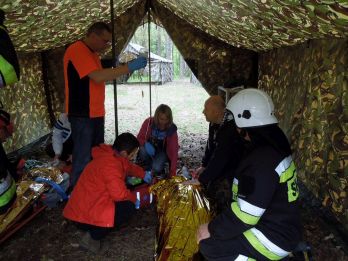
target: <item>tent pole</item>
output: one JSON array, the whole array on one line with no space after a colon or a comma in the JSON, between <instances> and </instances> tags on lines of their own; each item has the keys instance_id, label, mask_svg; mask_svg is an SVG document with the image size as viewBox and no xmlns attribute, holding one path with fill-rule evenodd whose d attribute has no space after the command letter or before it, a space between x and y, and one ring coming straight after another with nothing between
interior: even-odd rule
<instances>
[{"instance_id":1,"label":"tent pole","mask_svg":"<svg viewBox=\"0 0 348 261\"><path fill-rule=\"evenodd\" d=\"M151 43L150 34L151 18L150 13L151 9L151 5L150 1L147 1L148 7L148 57L149 75L149 95L150 113L150 118L152 115L152 83L151 76L151 56L150 58L151 50Z\"/></svg>"},{"instance_id":2,"label":"tent pole","mask_svg":"<svg viewBox=\"0 0 348 261\"><path fill-rule=\"evenodd\" d=\"M114 7L113 0L110 0L110 8L111 20L112 40L112 67L115 68L116 66L117 61L116 58L115 34L114 21ZM114 101L114 105L115 125L115 140L118 135L118 116L117 103L118 105L117 98L117 81L115 78L113 81Z\"/></svg>"}]
</instances>

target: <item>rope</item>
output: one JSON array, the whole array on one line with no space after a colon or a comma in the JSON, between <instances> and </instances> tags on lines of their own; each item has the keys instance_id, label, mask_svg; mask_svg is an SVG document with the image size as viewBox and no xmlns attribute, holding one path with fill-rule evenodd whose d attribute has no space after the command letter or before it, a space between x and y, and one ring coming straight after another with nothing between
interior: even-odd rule
<instances>
[{"instance_id":1,"label":"rope","mask_svg":"<svg viewBox=\"0 0 348 261\"><path fill-rule=\"evenodd\" d=\"M115 39L114 20L114 9L113 0L110 0L110 13L112 36L112 67L115 68L116 66L116 56ZM115 79L113 81L114 101L114 105L115 125L115 139L118 135L118 114L117 103L118 105L117 98L117 80Z\"/></svg>"},{"instance_id":2,"label":"rope","mask_svg":"<svg viewBox=\"0 0 348 261\"><path fill-rule=\"evenodd\" d=\"M150 112L150 118L152 115L152 95L151 70L151 44L150 32L151 24L151 14L150 16L151 9L151 5L149 0L148 3L148 53L149 71L149 94Z\"/></svg>"}]
</instances>

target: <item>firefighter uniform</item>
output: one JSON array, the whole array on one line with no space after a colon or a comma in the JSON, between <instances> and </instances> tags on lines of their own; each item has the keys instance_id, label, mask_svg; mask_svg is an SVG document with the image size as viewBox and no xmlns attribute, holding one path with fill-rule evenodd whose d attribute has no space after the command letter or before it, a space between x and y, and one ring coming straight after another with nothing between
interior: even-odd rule
<instances>
[{"instance_id":1,"label":"firefighter uniform","mask_svg":"<svg viewBox=\"0 0 348 261\"><path fill-rule=\"evenodd\" d=\"M299 195L296 170L291 154L291 148L284 133L277 125L278 121L274 115L274 106L272 101L266 93L257 89L249 88L238 92L228 103L226 108L231 111L241 136L250 143L249 152L238 165L232 187L233 200L230 209L226 210L216 217L206 226L201 226L198 235L200 251L206 259L219 261L228 260L279 260L285 258L297 245L301 238L301 226L297 200Z\"/></svg>"},{"instance_id":2,"label":"firefighter uniform","mask_svg":"<svg viewBox=\"0 0 348 261\"><path fill-rule=\"evenodd\" d=\"M16 52L11 40L8 34L8 32L5 26L0 24L0 88L17 82L20 77L19 65Z\"/></svg>"},{"instance_id":3,"label":"firefighter uniform","mask_svg":"<svg viewBox=\"0 0 348 261\"><path fill-rule=\"evenodd\" d=\"M265 259L278 260L288 255L295 247L300 240L300 223L297 203L298 193L296 169L291 156L286 157L282 159L279 154L271 147L263 147L254 150L240 165L237 170L236 177L233 182L233 201L231 205L231 209L224 212L212 221L209 225L210 239L217 239L220 248L224 246L227 252L221 255L227 255L238 257L238 255L255 258L259 260ZM201 252L208 251L207 256L211 255L210 250L212 243L207 239L201 242ZM238 249L232 249L236 237L244 246L243 253L238 253Z\"/></svg>"}]
</instances>

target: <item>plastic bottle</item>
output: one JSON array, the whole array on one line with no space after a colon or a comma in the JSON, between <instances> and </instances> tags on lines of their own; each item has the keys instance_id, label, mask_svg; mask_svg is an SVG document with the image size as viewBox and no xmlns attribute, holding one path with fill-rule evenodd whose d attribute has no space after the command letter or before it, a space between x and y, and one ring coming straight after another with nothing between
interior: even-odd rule
<instances>
[{"instance_id":1,"label":"plastic bottle","mask_svg":"<svg viewBox=\"0 0 348 261\"><path fill-rule=\"evenodd\" d=\"M185 166L183 166L182 169L182 176L183 176L187 179L191 179L191 178L188 168Z\"/></svg>"}]
</instances>

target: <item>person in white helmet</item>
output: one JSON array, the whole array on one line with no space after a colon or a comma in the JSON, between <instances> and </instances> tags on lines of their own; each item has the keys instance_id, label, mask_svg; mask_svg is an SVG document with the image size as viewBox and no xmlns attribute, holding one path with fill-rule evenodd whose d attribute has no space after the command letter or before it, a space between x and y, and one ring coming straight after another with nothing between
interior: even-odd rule
<instances>
[{"instance_id":1,"label":"person in white helmet","mask_svg":"<svg viewBox=\"0 0 348 261\"><path fill-rule=\"evenodd\" d=\"M251 88L241 91L231 98L226 108L232 112L240 135L251 144L249 151L238 167L235 176L232 187L233 199L230 209L226 210L217 216L208 224L201 225L197 232L197 240L199 244L200 253L208 260L279 260L287 256L296 246L301 238L301 227L297 200L299 195L296 170L291 154L291 149L288 141L284 133L278 126L278 121L274 114L274 105L269 96L263 91Z\"/></svg>"}]
</instances>

